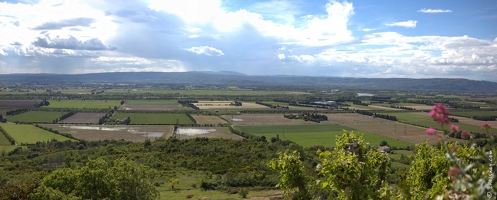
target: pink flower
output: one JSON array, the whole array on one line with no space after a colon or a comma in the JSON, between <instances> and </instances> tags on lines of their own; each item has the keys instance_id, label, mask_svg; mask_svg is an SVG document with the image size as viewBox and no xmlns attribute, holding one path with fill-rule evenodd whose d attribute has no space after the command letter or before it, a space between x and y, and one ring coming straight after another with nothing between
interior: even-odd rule
<instances>
[{"instance_id":1,"label":"pink flower","mask_svg":"<svg viewBox=\"0 0 497 200\"><path fill-rule=\"evenodd\" d=\"M448 174L449 176L454 177L460 174L461 172L462 171L458 168L456 168L452 167L449 171Z\"/></svg>"},{"instance_id":2,"label":"pink flower","mask_svg":"<svg viewBox=\"0 0 497 200\"><path fill-rule=\"evenodd\" d=\"M487 123L483 123L485 124L482 124L481 128L482 130L486 130L492 127Z\"/></svg>"},{"instance_id":3,"label":"pink flower","mask_svg":"<svg viewBox=\"0 0 497 200\"><path fill-rule=\"evenodd\" d=\"M435 135L436 134L436 130L432 128L428 128L426 131L426 134L429 135Z\"/></svg>"},{"instance_id":4,"label":"pink flower","mask_svg":"<svg viewBox=\"0 0 497 200\"><path fill-rule=\"evenodd\" d=\"M442 125L445 124L450 124L449 113L447 110L445 105L441 104L435 104L433 108L429 114L430 117L435 120L440 124Z\"/></svg>"},{"instance_id":5,"label":"pink flower","mask_svg":"<svg viewBox=\"0 0 497 200\"><path fill-rule=\"evenodd\" d=\"M462 139L469 139L470 135L470 133L466 131L462 131L461 136Z\"/></svg>"},{"instance_id":6,"label":"pink flower","mask_svg":"<svg viewBox=\"0 0 497 200\"><path fill-rule=\"evenodd\" d=\"M453 125L450 125L450 129L455 132L460 131L460 130L459 126L455 125L451 124Z\"/></svg>"}]
</instances>

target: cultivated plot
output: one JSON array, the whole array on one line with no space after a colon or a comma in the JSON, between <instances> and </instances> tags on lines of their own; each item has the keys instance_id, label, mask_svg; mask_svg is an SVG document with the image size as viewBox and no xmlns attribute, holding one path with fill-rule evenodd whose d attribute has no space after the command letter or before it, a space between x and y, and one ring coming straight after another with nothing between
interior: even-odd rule
<instances>
[{"instance_id":1,"label":"cultivated plot","mask_svg":"<svg viewBox=\"0 0 497 200\"><path fill-rule=\"evenodd\" d=\"M190 115L194 118L198 125L199 124L215 124L213 125L222 124L226 124L228 123L217 116L207 115L192 115L194 114Z\"/></svg>"},{"instance_id":2,"label":"cultivated plot","mask_svg":"<svg viewBox=\"0 0 497 200\"><path fill-rule=\"evenodd\" d=\"M229 105L233 103L232 101L200 101L196 103L193 104L201 109L271 109L265 106L250 102L242 102L242 106Z\"/></svg>"},{"instance_id":3,"label":"cultivated plot","mask_svg":"<svg viewBox=\"0 0 497 200\"><path fill-rule=\"evenodd\" d=\"M190 124L194 124L194 123L187 115L183 114L156 113L128 113L118 112L118 113L113 114L112 119L121 120L125 119L130 116L131 121L130 125L143 125L148 124L157 125L161 124L168 125L166 124L173 125L177 123L185 125Z\"/></svg>"},{"instance_id":4,"label":"cultivated plot","mask_svg":"<svg viewBox=\"0 0 497 200\"><path fill-rule=\"evenodd\" d=\"M283 114L243 114L241 115L225 115L221 116L225 119L226 119L236 126L241 125L289 125L316 124L315 122L305 121L302 120L286 119Z\"/></svg>"},{"instance_id":5,"label":"cultivated plot","mask_svg":"<svg viewBox=\"0 0 497 200\"><path fill-rule=\"evenodd\" d=\"M187 139L200 137L211 138L219 138L232 139L239 140L244 138L240 136L230 132L229 128L225 127L179 127L176 133L176 137L180 139Z\"/></svg>"},{"instance_id":6,"label":"cultivated plot","mask_svg":"<svg viewBox=\"0 0 497 200\"><path fill-rule=\"evenodd\" d=\"M53 120L59 120L61 116L67 113L68 112L47 111L30 111L28 112L27 112L12 116L7 116L5 117L8 121L13 122L19 122L38 123L51 123L55 121Z\"/></svg>"},{"instance_id":7,"label":"cultivated plot","mask_svg":"<svg viewBox=\"0 0 497 200\"><path fill-rule=\"evenodd\" d=\"M50 141L54 139L59 141L74 140L69 138L38 128L32 125L28 125L24 124L25 125L15 124L1 124L0 126L19 144L34 144L37 142L43 142Z\"/></svg>"},{"instance_id":8,"label":"cultivated plot","mask_svg":"<svg viewBox=\"0 0 497 200\"><path fill-rule=\"evenodd\" d=\"M378 146L383 141L387 141L388 144L392 146L404 147L412 144L408 142L401 141L387 137L363 132L340 125L319 125L295 125L263 126L240 126L236 127L238 130L256 135L257 136L265 136L267 140L278 137L283 140L290 140L306 147L321 145L327 147L331 147L335 145L336 136L343 134L343 130L347 130L347 131L362 135L366 142Z\"/></svg>"},{"instance_id":9,"label":"cultivated plot","mask_svg":"<svg viewBox=\"0 0 497 200\"><path fill-rule=\"evenodd\" d=\"M395 115L399 121L421 126L426 127L441 128L439 124L431 118L430 118L428 113L418 112L414 112L410 113L386 113L390 115ZM480 127L480 125L484 123L482 122L481 121L479 125L471 125L460 122L458 123L451 123L459 126L461 130L471 131L475 132L479 132L483 133L483 132ZM493 128L489 130L491 131L495 131L497 129ZM446 124L445 128L449 130L449 128Z\"/></svg>"},{"instance_id":10,"label":"cultivated plot","mask_svg":"<svg viewBox=\"0 0 497 200\"><path fill-rule=\"evenodd\" d=\"M459 122L457 123L451 123L459 126L461 130L463 130L483 133L486 131L482 130L481 129L481 125L484 123L488 123L492 128L488 129L490 133L497 133L497 121L482 121L476 120L469 118L456 116L452 116L450 117L455 118L459 120ZM411 119L413 123L423 123L423 125L427 126L429 125L434 128L440 128L440 125L439 125L431 119L428 115L428 113L421 113L417 112L419 113L411 113L419 116L412 117L412 119ZM399 119L407 120L405 116L401 116L401 118ZM445 128L449 128L447 125ZM418 121L413 121L416 120Z\"/></svg>"},{"instance_id":11,"label":"cultivated plot","mask_svg":"<svg viewBox=\"0 0 497 200\"><path fill-rule=\"evenodd\" d=\"M0 108L34 108L36 103L37 104L39 104L41 101L22 100L0 100Z\"/></svg>"},{"instance_id":12,"label":"cultivated plot","mask_svg":"<svg viewBox=\"0 0 497 200\"><path fill-rule=\"evenodd\" d=\"M99 123L99 119L106 115L105 113L77 113L59 122L60 123L74 123L93 124L97 124Z\"/></svg>"},{"instance_id":13,"label":"cultivated plot","mask_svg":"<svg viewBox=\"0 0 497 200\"><path fill-rule=\"evenodd\" d=\"M184 107L178 104L179 105L132 105L124 104L118 109L121 110L128 110L147 111L164 111L183 110L193 110L193 109L188 107Z\"/></svg>"},{"instance_id":14,"label":"cultivated plot","mask_svg":"<svg viewBox=\"0 0 497 200\"><path fill-rule=\"evenodd\" d=\"M147 139L154 140L160 137L171 137L175 126L166 126L162 125L154 126L127 126L123 125L109 126L108 125L102 126L95 125L91 126L71 125L44 124L40 126L42 126L56 130L62 133L66 133L70 134L76 138L90 141L109 140L118 140L123 139L129 141L138 142L142 142Z\"/></svg>"},{"instance_id":15,"label":"cultivated plot","mask_svg":"<svg viewBox=\"0 0 497 200\"><path fill-rule=\"evenodd\" d=\"M320 122L323 124L337 124L349 127L355 129L399 140L412 143L419 143L427 141L431 144L437 143L437 138L432 136L426 135L426 128L417 127L417 126L408 125L396 122L378 118L371 118L373 117L358 114L346 113L340 114L326 114L328 117L328 121Z\"/></svg>"},{"instance_id":16,"label":"cultivated plot","mask_svg":"<svg viewBox=\"0 0 497 200\"><path fill-rule=\"evenodd\" d=\"M61 100L59 101L49 101L50 105L46 107L51 108L77 108L81 109L86 108L104 108L102 109L109 108L120 107L120 101L110 100Z\"/></svg>"}]
</instances>

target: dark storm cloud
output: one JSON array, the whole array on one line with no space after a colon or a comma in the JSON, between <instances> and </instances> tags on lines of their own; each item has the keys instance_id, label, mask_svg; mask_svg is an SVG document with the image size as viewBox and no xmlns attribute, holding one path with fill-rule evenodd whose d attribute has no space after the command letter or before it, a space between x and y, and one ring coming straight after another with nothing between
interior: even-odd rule
<instances>
[{"instance_id":1,"label":"dark storm cloud","mask_svg":"<svg viewBox=\"0 0 497 200\"><path fill-rule=\"evenodd\" d=\"M48 38L44 38L38 37L32 44L38 47L48 48L61 49L86 50L110 50L113 48L110 48L102 43L99 39L95 38L90 39L85 41L81 41L72 36L68 37L70 38L56 38L52 39Z\"/></svg>"},{"instance_id":2,"label":"dark storm cloud","mask_svg":"<svg viewBox=\"0 0 497 200\"><path fill-rule=\"evenodd\" d=\"M58 30L67 27L72 27L79 26L88 27L97 20L93 19L94 18L88 18L82 17L84 18L75 18L64 20L63 20L56 22L47 22L41 25L34 28L32 29L35 30Z\"/></svg>"}]
</instances>

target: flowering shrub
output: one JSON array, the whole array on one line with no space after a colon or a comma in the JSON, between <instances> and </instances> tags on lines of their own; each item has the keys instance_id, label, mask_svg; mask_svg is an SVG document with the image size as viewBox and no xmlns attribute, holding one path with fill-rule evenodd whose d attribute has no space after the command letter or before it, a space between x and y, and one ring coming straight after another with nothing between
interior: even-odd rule
<instances>
[{"instance_id":1,"label":"flowering shrub","mask_svg":"<svg viewBox=\"0 0 497 200\"><path fill-rule=\"evenodd\" d=\"M489 199L496 196L493 184L494 177L492 169L492 151L487 152L480 148L476 148L474 144L470 147L454 143L449 143L447 140L448 131L445 129L445 125L449 125L451 131L456 132L460 130L458 126L450 123L449 117L449 113L444 104L436 104L428 115L440 124L443 133L440 137L443 146L440 150L445 152L445 157L449 163L451 169L448 169L446 163L434 167L444 171L447 170L446 178L431 179L435 181L432 187L428 193L432 199L436 194L438 199ZM466 131L461 131L461 138L468 139L471 135ZM429 135L436 135L436 131L432 128L428 128L425 132ZM487 132L491 127L487 122L480 127ZM419 159L416 159L411 172L418 176L413 170L421 170L415 167ZM439 172L435 177L440 176ZM435 166L426 166L430 168Z\"/></svg>"}]
</instances>

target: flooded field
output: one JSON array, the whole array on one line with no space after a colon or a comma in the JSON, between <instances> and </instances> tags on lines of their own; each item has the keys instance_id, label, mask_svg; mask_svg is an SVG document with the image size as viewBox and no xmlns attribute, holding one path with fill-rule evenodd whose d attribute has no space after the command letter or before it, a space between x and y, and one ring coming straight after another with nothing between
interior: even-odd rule
<instances>
[{"instance_id":1,"label":"flooded field","mask_svg":"<svg viewBox=\"0 0 497 200\"><path fill-rule=\"evenodd\" d=\"M167 138L172 136L173 131L174 127L166 125L148 126L126 126L122 125L110 126L89 126L67 125L46 124L40 126L51 128L57 130L62 133L67 133L72 135L77 138L92 141L105 140L109 140L113 139L118 140L122 139L130 141L137 141L135 142L145 141L146 139L155 140L156 138L163 137Z\"/></svg>"}]
</instances>

